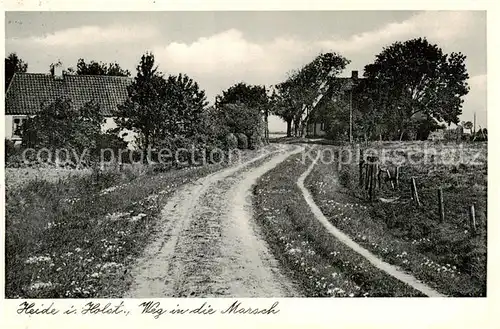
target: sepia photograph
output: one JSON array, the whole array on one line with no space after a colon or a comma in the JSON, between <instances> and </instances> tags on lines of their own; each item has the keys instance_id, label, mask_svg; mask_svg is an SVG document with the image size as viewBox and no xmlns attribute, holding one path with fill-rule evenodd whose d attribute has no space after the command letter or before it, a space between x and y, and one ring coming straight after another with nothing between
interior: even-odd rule
<instances>
[{"instance_id":1,"label":"sepia photograph","mask_svg":"<svg viewBox=\"0 0 500 329\"><path fill-rule=\"evenodd\" d=\"M328 10L312 11L5 11L4 185L5 189L4 299L30 299L229 298L470 297L487 297L488 159L486 11ZM261 312L233 303L225 312L239 314ZM272 313L277 304L270 303L265 311Z\"/></svg>"}]
</instances>

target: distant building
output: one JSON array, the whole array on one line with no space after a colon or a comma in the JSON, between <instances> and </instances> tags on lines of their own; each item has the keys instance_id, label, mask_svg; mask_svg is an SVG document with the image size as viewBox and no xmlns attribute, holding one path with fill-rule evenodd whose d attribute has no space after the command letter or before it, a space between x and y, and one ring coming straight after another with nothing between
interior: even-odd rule
<instances>
[{"instance_id":1,"label":"distant building","mask_svg":"<svg viewBox=\"0 0 500 329\"><path fill-rule=\"evenodd\" d=\"M132 83L133 78L116 76L68 75L62 74L62 69L56 68L54 74L24 73L16 73L13 78L6 92L5 107L5 137L17 143L21 142L21 136L16 134L17 129L21 126L26 118L34 116L40 111L43 103L51 103L59 97L71 99L73 106L80 108L86 103L93 100L99 103L105 121L102 127L103 131L117 127L111 111L128 98L127 86ZM128 143L134 140L134 133L130 132L124 138Z\"/></svg>"}]
</instances>

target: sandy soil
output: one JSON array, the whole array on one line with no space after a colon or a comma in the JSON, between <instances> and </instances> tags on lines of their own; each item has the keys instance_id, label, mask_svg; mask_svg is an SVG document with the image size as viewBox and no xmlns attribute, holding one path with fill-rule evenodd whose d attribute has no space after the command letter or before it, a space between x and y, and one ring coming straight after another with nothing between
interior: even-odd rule
<instances>
[{"instance_id":1,"label":"sandy soil","mask_svg":"<svg viewBox=\"0 0 500 329\"><path fill-rule=\"evenodd\" d=\"M161 216L160 230L158 236L147 248L143 257L132 271L134 281L125 297L139 298L152 297L289 297L299 295L296 285L283 275L260 235L257 225L253 222L250 196L252 187L260 176L272 169L291 155L302 151L299 146L283 145L269 154L265 153L251 160L215 173L185 186L175 193L163 210Z\"/></svg>"}]
</instances>

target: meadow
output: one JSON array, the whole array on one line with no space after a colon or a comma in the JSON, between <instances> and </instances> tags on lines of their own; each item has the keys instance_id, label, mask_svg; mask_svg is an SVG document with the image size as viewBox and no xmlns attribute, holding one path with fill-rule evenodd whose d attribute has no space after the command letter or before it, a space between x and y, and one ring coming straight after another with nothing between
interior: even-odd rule
<instances>
[{"instance_id":1,"label":"meadow","mask_svg":"<svg viewBox=\"0 0 500 329\"><path fill-rule=\"evenodd\" d=\"M120 298L128 288L131 280L128 270L135 262L156 231L156 223L167 200L180 186L217 171L232 164L227 161L221 163L155 172L152 167L139 165L125 167L122 171L106 170L96 175L91 173L78 175L73 172L69 176L66 171L52 168L52 175L43 177L16 174L16 170L20 171L26 169L18 168L6 172L6 210L5 259L6 278L5 293L6 298ZM254 156L257 151L242 150L241 160ZM43 172L35 168L32 172Z\"/></svg>"},{"instance_id":2,"label":"meadow","mask_svg":"<svg viewBox=\"0 0 500 329\"><path fill-rule=\"evenodd\" d=\"M340 166L335 162L319 161L305 182L319 207L332 224L346 233L359 244L388 262L396 265L448 296L486 296L487 234L487 143L454 144L418 143L388 143L365 146L365 156L369 148L379 157L381 171L380 186L374 187L374 197L370 200L366 186L359 185L359 165L355 160ZM444 220L441 220L439 204L439 188L443 193ZM415 179L420 205L411 193L412 178ZM470 224L470 205L474 205L476 225ZM325 153L339 155L340 146ZM397 167L399 174L398 184L394 180ZM318 146L319 150L325 151L329 146Z\"/></svg>"}]
</instances>

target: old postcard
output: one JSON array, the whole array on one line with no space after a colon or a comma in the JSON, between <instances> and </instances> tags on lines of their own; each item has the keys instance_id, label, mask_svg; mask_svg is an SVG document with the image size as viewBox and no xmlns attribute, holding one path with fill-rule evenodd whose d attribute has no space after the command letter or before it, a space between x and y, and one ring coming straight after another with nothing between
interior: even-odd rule
<instances>
[{"instance_id":1,"label":"old postcard","mask_svg":"<svg viewBox=\"0 0 500 329\"><path fill-rule=\"evenodd\" d=\"M5 9L4 118L4 171L3 310L8 328L34 328L60 325L188 327L226 326L409 327L493 327L494 252L490 245L498 232L487 219L495 192L488 188L496 172L487 170L495 151L488 153L488 141L495 133L488 123L487 82L487 6L444 10L417 8L281 8L176 8L123 2L123 8L114 5L62 7L21 4Z\"/></svg>"}]
</instances>

